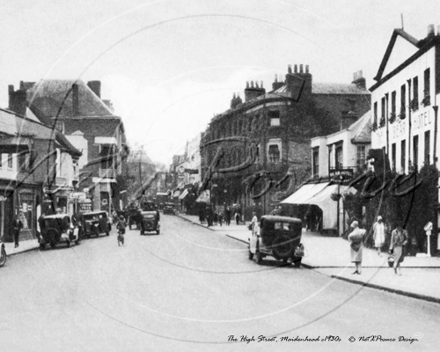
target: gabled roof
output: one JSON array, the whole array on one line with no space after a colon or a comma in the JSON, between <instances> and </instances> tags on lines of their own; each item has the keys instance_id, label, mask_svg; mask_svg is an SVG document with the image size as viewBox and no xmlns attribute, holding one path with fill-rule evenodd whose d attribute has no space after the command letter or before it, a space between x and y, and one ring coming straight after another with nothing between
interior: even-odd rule
<instances>
[{"instance_id":1,"label":"gabled roof","mask_svg":"<svg viewBox=\"0 0 440 352\"><path fill-rule=\"evenodd\" d=\"M351 141L354 143L371 143L371 110L366 113L354 123L347 128L350 130L353 132Z\"/></svg>"},{"instance_id":2,"label":"gabled roof","mask_svg":"<svg viewBox=\"0 0 440 352\"><path fill-rule=\"evenodd\" d=\"M67 118L76 116L91 117L110 117L117 118L104 102L81 80L42 80L27 90L27 98L29 107L38 118L49 118L56 117ZM74 111L72 88L73 84L78 85L78 114Z\"/></svg>"},{"instance_id":3,"label":"gabled roof","mask_svg":"<svg viewBox=\"0 0 440 352\"><path fill-rule=\"evenodd\" d=\"M407 33L402 29L394 29L394 30L387 48L385 54L379 67L379 69L374 79L374 80L378 81L382 79L383 74L388 61L390 57L398 35L419 49L423 45L422 41L416 39Z\"/></svg>"}]
</instances>

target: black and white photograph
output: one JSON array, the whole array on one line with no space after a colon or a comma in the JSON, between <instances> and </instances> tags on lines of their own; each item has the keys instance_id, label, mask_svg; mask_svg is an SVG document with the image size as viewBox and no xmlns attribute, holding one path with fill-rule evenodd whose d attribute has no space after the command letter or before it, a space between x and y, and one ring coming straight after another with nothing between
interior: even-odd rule
<instances>
[{"instance_id":1,"label":"black and white photograph","mask_svg":"<svg viewBox=\"0 0 440 352\"><path fill-rule=\"evenodd\" d=\"M0 0L0 352L71 352L412 351L437 351L440 341L440 3L435 0L310 0Z\"/></svg>"}]
</instances>

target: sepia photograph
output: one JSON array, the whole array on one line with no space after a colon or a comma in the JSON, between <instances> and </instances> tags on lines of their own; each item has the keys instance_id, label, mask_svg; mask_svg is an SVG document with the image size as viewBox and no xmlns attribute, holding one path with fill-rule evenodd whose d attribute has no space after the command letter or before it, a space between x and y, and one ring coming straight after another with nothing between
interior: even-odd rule
<instances>
[{"instance_id":1,"label":"sepia photograph","mask_svg":"<svg viewBox=\"0 0 440 352\"><path fill-rule=\"evenodd\" d=\"M5 352L77 352L406 351L437 351L440 341L440 133L437 95L440 103L440 2L433 0L308 0L0 0L0 220L0 351Z\"/></svg>"}]
</instances>

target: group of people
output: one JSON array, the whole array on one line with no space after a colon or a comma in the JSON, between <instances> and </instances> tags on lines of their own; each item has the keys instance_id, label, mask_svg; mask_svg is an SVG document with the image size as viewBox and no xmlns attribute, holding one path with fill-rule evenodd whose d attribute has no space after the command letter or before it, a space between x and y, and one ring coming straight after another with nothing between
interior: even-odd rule
<instances>
[{"instance_id":1,"label":"group of people","mask_svg":"<svg viewBox=\"0 0 440 352\"><path fill-rule=\"evenodd\" d=\"M204 223L206 220L208 227L213 226L214 222L222 226L224 220L226 225L230 225L231 221L233 212L229 206L224 207L223 211L214 211L212 207L208 205L206 208L200 208L199 213L199 219L200 223ZM237 208L233 216L235 220L238 226L240 221L241 216Z\"/></svg>"},{"instance_id":2,"label":"group of people","mask_svg":"<svg viewBox=\"0 0 440 352\"><path fill-rule=\"evenodd\" d=\"M402 227L402 223L398 223L395 229L392 231L391 236L388 253L393 256L394 263L393 264L393 268L396 275L401 275L400 264L403 260L404 256L403 249L408 241L408 232ZM355 270L352 274L361 274L361 269L363 245L367 231L359 227L358 221L353 221L351 225L352 231L349 235L348 238L350 244L351 254L351 260L355 265ZM385 243L385 235L386 231L383 219L379 214L376 221L373 225L373 229L372 233L375 247L379 256L382 255L381 250Z\"/></svg>"}]
</instances>

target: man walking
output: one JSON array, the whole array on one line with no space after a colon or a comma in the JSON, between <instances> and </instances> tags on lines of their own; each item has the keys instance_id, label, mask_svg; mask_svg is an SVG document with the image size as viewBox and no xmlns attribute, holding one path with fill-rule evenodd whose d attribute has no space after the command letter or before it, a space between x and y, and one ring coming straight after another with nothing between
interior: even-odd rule
<instances>
[{"instance_id":1,"label":"man walking","mask_svg":"<svg viewBox=\"0 0 440 352\"><path fill-rule=\"evenodd\" d=\"M12 226L13 230L13 234L15 243L15 248L19 247L19 234L22 228L23 228L23 224L19 218L20 217L16 216L13 222Z\"/></svg>"}]
</instances>

